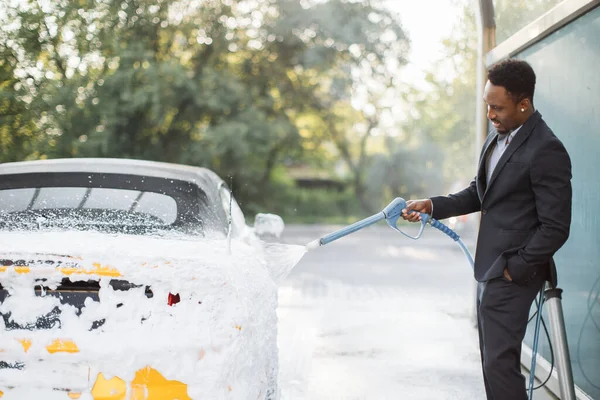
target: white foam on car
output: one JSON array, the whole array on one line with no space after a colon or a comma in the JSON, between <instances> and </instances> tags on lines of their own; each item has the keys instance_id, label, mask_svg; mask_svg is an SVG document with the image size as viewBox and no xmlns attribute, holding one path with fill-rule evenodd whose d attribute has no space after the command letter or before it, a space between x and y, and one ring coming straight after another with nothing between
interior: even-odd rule
<instances>
[{"instance_id":1,"label":"white foam on car","mask_svg":"<svg viewBox=\"0 0 600 400\"><path fill-rule=\"evenodd\" d=\"M34 278L47 278L45 285L55 289L65 275L49 264L31 265L31 273L19 274L10 266L0 276L0 281L10 294L0 306L0 312L11 312L11 319L21 324L33 323L57 306L61 308L61 326L46 330L7 330L0 318L0 346L3 360L24 362L24 370L0 369L0 389L5 390L4 399L23 398L23 389L67 388L84 393L82 398L90 398L90 391L100 371L108 379L116 375L125 381L129 392L136 371L150 365L169 380L175 380L188 385L188 394L191 398L232 399L278 398L278 393L269 393L277 378L277 282L285 277L306 251L304 247L280 244L258 246L257 242L233 239L230 252L226 240L192 239L99 234L92 232L46 232L41 233L0 233L0 258L17 258L33 254L56 254L76 257L80 268L94 271L96 262L117 269L121 275L115 278L81 274L69 275L71 281L94 279L100 282L99 303L87 298L81 315L77 316L75 307L61 304L57 297L34 295ZM56 339L72 340L80 352L49 354L45 347ZM111 279L120 279L144 286L126 291L114 290L109 284ZM173 306L167 304L168 293L179 294L181 301ZM31 339L31 346L26 353L18 338ZM99 329L90 330L92 323L103 319L107 320ZM153 298L147 298L144 292L146 284L151 287ZM39 256L38 259L61 259L61 256ZM17 387L14 391L4 389L9 385Z\"/></svg>"}]
</instances>

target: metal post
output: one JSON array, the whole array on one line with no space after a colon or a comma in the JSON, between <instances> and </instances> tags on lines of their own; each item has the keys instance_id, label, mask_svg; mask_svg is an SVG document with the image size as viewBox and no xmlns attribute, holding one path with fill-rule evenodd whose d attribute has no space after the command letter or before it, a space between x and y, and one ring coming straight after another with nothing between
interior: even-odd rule
<instances>
[{"instance_id":1,"label":"metal post","mask_svg":"<svg viewBox=\"0 0 600 400\"><path fill-rule=\"evenodd\" d=\"M561 400L576 400L575 389L570 358L562 307L562 289L558 288L550 288L545 291L545 302L547 307L550 325L551 336L554 352L554 357L558 378L561 396Z\"/></svg>"},{"instance_id":2,"label":"metal post","mask_svg":"<svg viewBox=\"0 0 600 400\"><path fill-rule=\"evenodd\" d=\"M479 0L479 18L477 19L479 31L478 40L478 50L476 102L476 126L475 149L475 165L477 165L481 148L487 135L488 129L487 111L486 106L482 99L484 88L487 81L486 55L496 46L496 30L493 0Z\"/></svg>"}]
</instances>

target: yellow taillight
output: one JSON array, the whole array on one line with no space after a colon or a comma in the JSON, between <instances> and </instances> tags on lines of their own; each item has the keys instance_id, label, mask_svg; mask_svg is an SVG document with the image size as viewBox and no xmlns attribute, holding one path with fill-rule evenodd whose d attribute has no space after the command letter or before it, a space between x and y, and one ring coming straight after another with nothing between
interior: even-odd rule
<instances>
[{"instance_id":1,"label":"yellow taillight","mask_svg":"<svg viewBox=\"0 0 600 400\"><path fill-rule=\"evenodd\" d=\"M131 385L131 393L130 400L192 400L187 394L187 385L175 380L170 381L166 379L156 370L150 367L146 367L137 371ZM117 377L107 380L102 373L99 373L91 393L94 400L124 400L126 395L126 385L124 381Z\"/></svg>"},{"instance_id":2,"label":"yellow taillight","mask_svg":"<svg viewBox=\"0 0 600 400\"><path fill-rule=\"evenodd\" d=\"M29 352L28 351L32 344L32 341L28 339L15 339L20 342L25 352Z\"/></svg>"},{"instance_id":3,"label":"yellow taillight","mask_svg":"<svg viewBox=\"0 0 600 400\"><path fill-rule=\"evenodd\" d=\"M81 274L102 276L117 277L122 276L120 272L116 269L109 266L100 266L100 264L94 264L94 269L90 269L88 270L77 267L64 267L60 268L61 273L68 276L74 274Z\"/></svg>"},{"instance_id":4,"label":"yellow taillight","mask_svg":"<svg viewBox=\"0 0 600 400\"><path fill-rule=\"evenodd\" d=\"M75 353L79 352L77 345L73 342L69 340L56 339L50 344L46 348L48 352L52 354L55 353L60 352Z\"/></svg>"},{"instance_id":5,"label":"yellow taillight","mask_svg":"<svg viewBox=\"0 0 600 400\"><path fill-rule=\"evenodd\" d=\"M80 267L62 267L59 269L62 274L69 276L69 275L78 274L92 275L112 277L118 277L123 276L117 269L107 265L102 265L99 263L92 264L93 268L89 269L84 269ZM10 267L18 274L28 274L32 272L31 267L27 266L14 266ZM3 265L5 266L0 266L0 273L6 272L10 266Z\"/></svg>"},{"instance_id":6,"label":"yellow taillight","mask_svg":"<svg viewBox=\"0 0 600 400\"><path fill-rule=\"evenodd\" d=\"M137 371L134 379L132 382L132 393L131 400L192 400L187 394L187 385L177 381L170 381L165 379L157 370L147 367Z\"/></svg>"},{"instance_id":7,"label":"yellow taillight","mask_svg":"<svg viewBox=\"0 0 600 400\"><path fill-rule=\"evenodd\" d=\"M19 273L20 274L26 274L30 272L30 267L26 266L15 266L14 268L15 272Z\"/></svg>"},{"instance_id":8,"label":"yellow taillight","mask_svg":"<svg viewBox=\"0 0 600 400\"><path fill-rule=\"evenodd\" d=\"M94 263L93 266L96 269L90 270L87 272L90 274L105 276L111 276L116 277L121 276L121 273L116 269L107 265L103 266L99 263Z\"/></svg>"},{"instance_id":9,"label":"yellow taillight","mask_svg":"<svg viewBox=\"0 0 600 400\"><path fill-rule=\"evenodd\" d=\"M12 267L14 270L14 271L20 274L25 274L30 272L30 267L26 266L16 266ZM0 266L0 272L6 272L8 268L8 266L4 265L2 266Z\"/></svg>"},{"instance_id":10,"label":"yellow taillight","mask_svg":"<svg viewBox=\"0 0 600 400\"><path fill-rule=\"evenodd\" d=\"M91 393L94 400L125 400L126 392L126 385L124 381L118 377L114 377L109 380L106 379L102 373L99 373L92 389Z\"/></svg>"},{"instance_id":11,"label":"yellow taillight","mask_svg":"<svg viewBox=\"0 0 600 400\"><path fill-rule=\"evenodd\" d=\"M61 273L68 276L73 274L76 273L80 273L84 272L79 268L73 267L64 267L60 268Z\"/></svg>"}]
</instances>

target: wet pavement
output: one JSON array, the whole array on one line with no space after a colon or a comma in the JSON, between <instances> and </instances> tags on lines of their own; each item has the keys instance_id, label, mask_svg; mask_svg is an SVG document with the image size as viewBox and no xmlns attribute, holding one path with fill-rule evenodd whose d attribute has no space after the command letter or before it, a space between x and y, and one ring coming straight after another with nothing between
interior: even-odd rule
<instances>
[{"instance_id":1,"label":"wet pavement","mask_svg":"<svg viewBox=\"0 0 600 400\"><path fill-rule=\"evenodd\" d=\"M485 399L480 367L479 351L473 315L475 286L469 264L457 244L439 232L428 227L422 239L414 241L404 237L383 224L365 229L306 254L281 287L279 295L279 331L280 369L279 380L283 399L460 399ZM284 242L302 245L339 228L334 226L286 226ZM462 237L473 252L474 234L465 232Z\"/></svg>"}]
</instances>

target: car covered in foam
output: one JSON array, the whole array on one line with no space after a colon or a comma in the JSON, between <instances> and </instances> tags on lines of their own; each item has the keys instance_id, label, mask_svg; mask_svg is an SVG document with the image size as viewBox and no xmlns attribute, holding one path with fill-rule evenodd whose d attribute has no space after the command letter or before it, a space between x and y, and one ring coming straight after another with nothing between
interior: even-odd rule
<instances>
[{"instance_id":1,"label":"car covered in foam","mask_svg":"<svg viewBox=\"0 0 600 400\"><path fill-rule=\"evenodd\" d=\"M269 268L273 261L256 231L271 237L280 235L284 223L279 217L268 214L258 215L256 220L265 222L251 229L225 182L209 169L165 163L120 159L67 159L0 164L0 397L20 399L82 398L97 399L194 399L198 398L269 399L278 398L276 330L277 287Z\"/></svg>"}]
</instances>

